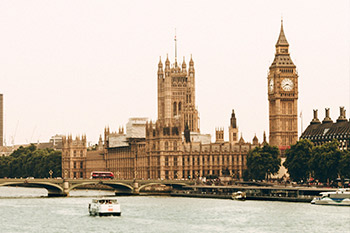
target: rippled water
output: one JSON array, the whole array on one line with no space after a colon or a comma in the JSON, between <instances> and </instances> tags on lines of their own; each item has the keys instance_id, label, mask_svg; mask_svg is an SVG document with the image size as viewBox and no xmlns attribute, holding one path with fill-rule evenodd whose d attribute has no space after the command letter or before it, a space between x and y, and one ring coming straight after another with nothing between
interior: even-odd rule
<instances>
[{"instance_id":1,"label":"rippled water","mask_svg":"<svg viewBox=\"0 0 350 233\"><path fill-rule=\"evenodd\" d=\"M42 189L12 188L0 187L0 213L1 225L0 232L123 232L232 232L236 231L257 232L349 232L350 208L333 206L317 206L305 203L270 202L260 201L247 201L243 202L230 200L169 197L149 197L141 196L119 197L122 209L122 217L93 217L89 216L87 207L92 198L83 195L108 195L112 192L100 191L88 191L82 190L70 193L77 197L61 198L48 198L39 196L45 196L47 192ZM7 198L13 195L20 198Z\"/></svg>"}]
</instances>

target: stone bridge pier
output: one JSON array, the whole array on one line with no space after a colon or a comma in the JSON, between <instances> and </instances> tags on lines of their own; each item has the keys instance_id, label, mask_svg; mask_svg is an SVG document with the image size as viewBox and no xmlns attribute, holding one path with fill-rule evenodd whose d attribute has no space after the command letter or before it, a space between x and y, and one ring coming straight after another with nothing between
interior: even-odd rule
<instances>
[{"instance_id":1,"label":"stone bridge pier","mask_svg":"<svg viewBox=\"0 0 350 233\"><path fill-rule=\"evenodd\" d=\"M133 184L133 189L132 193L135 194L139 194L140 193L139 190L139 183L136 181L134 181Z\"/></svg>"}]
</instances>

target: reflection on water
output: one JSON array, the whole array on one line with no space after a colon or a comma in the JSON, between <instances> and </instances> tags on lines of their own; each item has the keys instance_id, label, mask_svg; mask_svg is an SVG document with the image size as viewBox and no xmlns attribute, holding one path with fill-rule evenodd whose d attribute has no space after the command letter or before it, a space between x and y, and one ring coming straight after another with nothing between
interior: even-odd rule
<instances>
[{"instance_id":1,"label":"reflection on water","mask_svg":"<svg viewBox=\"0 0 350 233\"><path fill-rule=\"evenodd\" d=\"M48 196L48 192L46 189L42 188L34 188L14 187L0 187L0 198L15 198L28 197L32 198L37 197L46 197ZM98 190L78 189L76 190L71 190L69 194L71 197L90 196L105 196L114 195L114 191Z\"/></svg>"},{"instance_id":2,"label":"reflection on water","mask_svg":"<svg viewBox=\"0 0 350 233\"><path fill-rule=\"evenodd\" d=\"M273 202L259 201L239 201L215 199L207 199L172 197L133 196L123 197L117 197L121 205L122 217L91 217L88 213L88 205L92 198L86 196L105 195L114 194L109 191L76 190L71 192L72 198L68 197L62 198L39 198L47 195L47 191L43 189L4 187L0 187L0 206L1 232L18 232L22 233L53 232L146 232L231 232L238 231L245 232L345 232L349 230L350 214L350 208L334 206L319 206L306 203Z\"/></svg>"}]
</instances>

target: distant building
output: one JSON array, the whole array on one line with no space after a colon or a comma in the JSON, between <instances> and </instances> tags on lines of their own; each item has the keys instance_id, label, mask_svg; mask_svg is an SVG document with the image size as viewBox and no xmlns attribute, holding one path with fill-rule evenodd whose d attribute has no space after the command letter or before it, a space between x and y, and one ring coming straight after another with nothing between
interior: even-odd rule
<instances>
[{"instance_id":1,"label":"distant building","mask_svg":"<svg viewBox=\"0 0 350 233\"><path fill-rule=\"evenodd\" d=\"M340 149L346 150L350 149L350 121L347 120L346 116L346 112L344 107L340 107L340 114L335 123L330 117L329 111L329 107L325 109L325 117L321 123L318 117L318 110L314 110L314 116L310 124L301 135L300 139L308 139L316 145L321 145L328 142L332 141L333 139L337 139L340 143Z\"/></svg>"},{"instance_id":2,"label":"distant building","mask_svg":"<svg viewBox=\"0 0 350 233\"><path fill-rule=\"evenodd\" d=\"M39 149L52 149L60 151L62 151L62 138L65 136L56 134L50 138L49 142L44 142L32 143Z\"/></svg>"},{"instance_id":3,"label":"distant building","mask_svg":"<svg viewBox=\"0 0 350 233\"><path fill-rule=\"evenodd\" d=\"M229 130L229 141L225 141L223 128L216 129L216 141L212 144L210 134L200 134L198 124L198 113L195 108L194 75L194 63L191 58L188 71L184 62L181 69L176 62L171 69L169 60L167 58L165 70L163 72L161 62L159 63L158 80L158 113L159 119L155 122L150 121L146 118L130 118L126 126L126 134L123 128L119 128L119 132L113 132L107 127L104 132L104 141L101 136L98 145L95 149L86 150L86 138L72 140L71 136L62 140L62 176L72 178L89 178L92 171L110 171L114 173L116 178L127 179L182 179L195 178L213 175L219 176L228 175L232 177L241 178L246 167L246 156L249 150L261 145L255 135L252 143L245 142L242 136L238 141L238 130L235 113L232 109ZM164 91L169 89L173 90L165 95Z\"/></svg>"}]
</instances>

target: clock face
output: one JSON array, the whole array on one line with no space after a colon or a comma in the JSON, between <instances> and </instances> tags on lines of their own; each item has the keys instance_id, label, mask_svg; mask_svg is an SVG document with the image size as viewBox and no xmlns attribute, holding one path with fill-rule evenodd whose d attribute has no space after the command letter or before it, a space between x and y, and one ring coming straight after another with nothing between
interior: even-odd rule
<instances>
[{"instance_id":1,"label":"clock face","mask_svg":"<svg viewBox=\"0 0 350 233\"><path fill-rule=\"evenodd\" d=\"M272 92L273 92L274 86L274 80L272 79L270 79L269 84L269 91Z\"/></svg>"},{"instance_id":2,"label":"clock face","mask_svg":"<svg viewBox=\"0 0 350 233\"><path fill-rule=\"evenodd\" d=\"M291 79L287 78L285 78L284 80L283 78L281 85L283 90L286 91L290 91L292 90L294 85L293 86L293 81Z\"/></svg>"}]
</instances>

